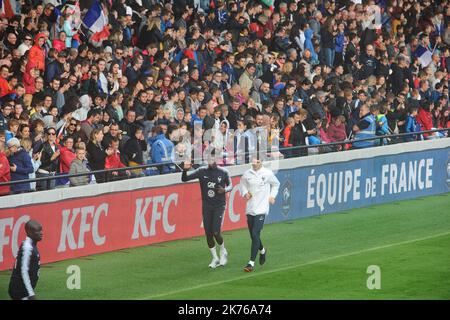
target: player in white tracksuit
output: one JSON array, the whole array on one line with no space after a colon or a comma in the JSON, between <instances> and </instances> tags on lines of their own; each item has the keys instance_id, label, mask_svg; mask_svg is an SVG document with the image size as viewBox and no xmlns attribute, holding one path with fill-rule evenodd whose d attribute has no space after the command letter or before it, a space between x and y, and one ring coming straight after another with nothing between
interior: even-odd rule
<instances>
[{"instance_id":1,"label":"player in white tracksuit","mask_svg":"<svg viewBox=\"0 0 450 320\"><path fill-rule=\"evenodd\" d=\"M263 167L261 160L252 160L252 168L246 171L241 178L240 183L241 191L241 195L247 199L246 211L248 227L252 241L250 260L243 271L250 272L254 270L254 262L259 249L260 255L259 259L260 265L264 265L266 258L266 250L263 245L260 238L260 234L263 228L265 218L269 212L270 204L274 204L279 189L280 183L274 174L270 169Z\"/></svg>"}]
</instances>

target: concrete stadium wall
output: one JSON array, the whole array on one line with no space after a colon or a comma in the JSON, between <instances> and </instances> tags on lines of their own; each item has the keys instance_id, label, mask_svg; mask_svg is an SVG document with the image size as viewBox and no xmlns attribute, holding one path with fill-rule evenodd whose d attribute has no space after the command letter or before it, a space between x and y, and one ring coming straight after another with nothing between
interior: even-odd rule
<instances>
[{"instance_id":1,"label":"concrete stadium wall","mask_svg":"<svg viewBox=\"0 0 450 320\"><path fill-rule=\"evenodd\" d=\"M0 197L0 270L12 268L19 244L25 237L23 226L29 219L35 219L43 223L44 239L39 245L43 263L78 257L103 252L202 235L200 188L197 181L186 184L180 182L180 173L170 175L147 177L110 183L52 190L41 192ZM424 141L336 153L313 155L308 157L282 160L265 164L276 171L281 184L279 194L267 220L270 223L327 213L422 196L448 192L450 183L450 138L431 141ZM234 189L229 195L224 222L224 230L232 230L245 227L245 202L239 194L239 178L249 165L228 167L233 179Z\"/></svg>"}]
</instances>

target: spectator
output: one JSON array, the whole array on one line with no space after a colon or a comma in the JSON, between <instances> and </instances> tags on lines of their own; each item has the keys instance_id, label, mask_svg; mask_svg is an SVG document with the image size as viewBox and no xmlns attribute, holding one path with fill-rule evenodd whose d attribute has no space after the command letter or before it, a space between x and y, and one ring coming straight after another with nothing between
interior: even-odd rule
<instances>
[{"instance_id":1,"label":"spectator","mask_svg":"<svg viewBox=\"0 0 450 320\"><path fill-rule=\"evenodd\" d=\"M250 91L253 86L254 74L256 70L256 66L252 63L248 63L246 67L244 72L242 74L239 79L239 84L241 88L241 91L244 97L248 97L250 95Z\"/></svg>"},{"instance_id":2,"label":"spectator","mask_svg":"<svg viewBox=\"0 0 450 320\"><path fill-rule=\"evenodd\" d=\"M295 124L290 133L288 143L294 147L298 147L308 145L308 141L307 139L308 135L304 122L307 119L308 113L305 109L301 109L296 113L294 115L294 122ZM292 150L292 155L296 157L300 156L304 156L308 155L308 149L304 148L296 148Z\"/></svg>"},{"instance_id":3,"label":"spectator","mask_svg":"<svg viewBox=\"0 0 450 320\"><path fill-rule=\"evenodd\" d=\"M327 66L332 67L334 66L335 51L336 45L337 30L337 26L334 19L328 17L325 24L321 28L321 36L320 36L322 48L324 49L325 60Z\"/></svg>"},{"instance_id":4,"label":"spectator","mask_svg":"<svg viewBox=\"0 0 450 320\"><path fill-rule=\"evenodd\" d=\"M26 138L30 138L31 136L31 129L29 125L27 124L21 124L19 127L19 129L17 137L18 138L21 140Z\"/></svg>"},{"instance_id":5,"label":"spectator","mask_svg":"<svg viewBox=\"0 0 450 320\"><path fill-rule=\"evenodd\" d=\"M10 156L9 160L11 173L11 181L16 181L25 180L29 179L29 174L33 173L34 171L30 156L23 148L21 148L19 140L17 138L13 138L8 141L7 145L10 153ZM15 184L10 186L11 193L15 194L22 193L31 192L31 186L29 182L23 182L25 183Z\"/></svg>"},{"instance_id":6,"label":"spectator","mask_svg":"<svg viewBox=\"0 0 450 320\"><path fill-rule=\"evenodd\" d=\"M71 162L75 159L76 155L75 156L74 142L73 138L69 136L64 139L63 146L58 150L60 150L59 173L62 174L68 174L70 170ZM61 185L68 185L70 180L66 178L62 178L58 180L58 184Z\"/></svg>"},{"instance_id":7,"label":"spectator","mask_svg":"<svg viewBox=\"0 0 450 320\"><path fill-rule=\"evenodd\" d=\"M4 65L0 66L0 98L2 98L7 95L11 92L11 89L8 83L8 81L10 70L8 66L7 65Z\"/></svg>"},{"instance_id":8,"label":"spectator","mask_svg":"<svg viewBox=\"0 0 450 320\"><path fill-rule=\"evenodd\" d=\"M104 134L104 137L102 141L102 144L105 149L107 148L111 145L111 141L116 138L118 139L119 143L119 150L123 150L124 140L123 142L122 132L119 127L119 124L115 123L111 123L110 127L108 132Z\"/></svg>"},{"instance_id":9,"label":"spectator","mask_svg":"<svg viewBox=\"0 0 450 320\"><path fill-rule=\"evenodd\" d=\"M421 131L421 128L419 124L416 119L416 117L418 114L418 108L416 107L410 107L408 111L408 115L406 120L406 124L405 129L406 127L406 133L413 133ZM405 142L415 141L419 139L419 135L408 135L410 136L405 136Z\"/></svg>"},{"instance_id":10,"label":"spectator","mask_svg":"<svg viewBox=\"0 0 450 320\"><path fill-rule=\"evenodd\" d=\"M112 116L115 123L120 123L122 120L124 116L123 111L123 109L120 102L121 98L123 101L123 97L124 96L119 93L114 93L110 98L110 104L108 108L107 109L108 111Z\"/></svg>"},{"instance_id":11,"label":"spectator","mask_svg":"<svg viewBox=\"0 0 450 320\"><path fill-rule=\"evenodd\" d=\"M33 172L29 174L29 179L35 179L36 177L36 173L39 168L41 165L41 158L42 152L34 153L36 154L33 153L32 144L32 140L29 138L22 138L20 141L22 147L29 155L30 156L33 168ZM36 182L31 182L30 186L32 191L36 191Z\"/></svg>"},{"instance_id":12,"label":"spectator","mask_svg":"<svg viewBox=\"0 0 450 320\"><path fill-rule=\"evenodd\" d=\"M373 45L372 44L368 44L365 49L365 53L361 55L361 57L359 63L357 63L358 74L358 78L361 79L367 79L370 75L375 74L377 68L378 62L376 58L375 57L375 50Z\"/></svg>"},{"instance_id":13,"label":"spectator","mask_svg":"<svg viewBox=\"0 0 450 320\"><path fill-rule=\"evenodd\" d=\"M110 140L110 144L109 146L112 151L111 155L108 156L105 161L105 169L109 169L122 168L126 167L124 163L122 162L120 153L119 148L119 140L116 136ZM108 180L112 181L117 180L121 180L125 178L131 174L129 170L125 171L114 171L109 173L109 178Z\"/></svg>"},{"instance_id":14,"label":"spectator","mask_svg":"<svg viewBox=\"0 0 450 320\"><path fill-rule=\"evenodd\" d=\"M43 33L38 33L34 39L34 44L30 49L28 57L27 70L37 69L44 73L45 71L46 64L45 63L45 53L44 44L46 40L46 35ZM31 39L31 37L26 35L25 39L27 39L27 37Z\"/></svg>"},{"instance_id":15,"label":"spectator","mask_svg":"<svg viewBox=\"0 0 450 320\"><path fill-rule=\"evenodd\" d=\"M128 161L128 166L132 167L142 165L144 164L144 153L147 149L147 144L144 138L142 128L138 127L135 131L133 136L125 143L124 148L124 153L126 154ZM134 170L133 173L139 175L142 170Z\"/></svg>"},{"instance_id":16,"label":"spectator","mask_svg":"<svg viewBox=\"0 0 450 320\"><path fill-rule=\"evenodd\" d=\"M103 131L99 129L92 130L89 142L86 147L87 155L89 166L92 171L103 170L105 169L105 163L106 157L112 154L112 150L110 148L104 149L102 145L102 141L104 136ZM101 183L105 182L106 173L94 173L96 182Z\"/></svg>"},{"instance_id":17,"label":"spectator","mask_svg":"<svg viewBox=\"0 0 450 320\"><path fill-rule=\"evenodd\" d=\"M162 126L158 126L154 128L153 136L149 139L150 151L150 157L149 164L153 164L158 165L146 171L148 175L163 174L173 172L175 172L175 166L171 164L174 158L174 146L173 142L168 139L164 133Z\"/></svg>"},{"instance_id":18,"label":"spectator","mask_svg":"<svg viewBox=\"0 0 450 320\"><path fill-rule=\"evenodd\" d=\"M346 133L345 122L345 118L343 115L339 115L335 117L334 117L327 130L328 137L330 138L331 142L338 142L345 141L347 137Z\"/></svg>"},{"instance_id":19,"label":"spectator","mask_svg":"<svg viewBox=\"0 0 450 320\"><path fill-rule=\"evenodd\" d=\"M125 115L125 118L119 123L119 127L122 132L123 135L126 135L126 140L127 140L132 137L133 137L136 131L136 130L141 127L136 123L136 114L135 110L131 109L128 109Z\"/></svg>"},{"instance_id":20,"label":"spectator","mask_svg":"<svg viewBox=\"0 0 450 320\"><path fill-rule=\"evenodd\" d=\"M286 158L290 158L292 154L292 150L291 149L285 150L282 149L286 148L290 148L293 146L290 142L290 137L292 130L295 126L295 122L294 118L289 116L286 120L286 125L283 130L282 145L282 146L281 150L285 157Z\"/></svg>"},{"instance_id":21,"label":"spectator","mask_svg":"<svg viewBox=\"0 0 450 320\"><path fill-rule=\"evenodd\" d=\"M56 128L58 120L59 110L57 106L53 106L49 108L48 113L47 115L42 118L44 119L42 119L44 123L45 129L52 128Z\"/></svg>"},{"instance_id":22,"label":"spectator","mask_svg":"<svg viewBox=\"0 0 450 320\"><path fill-rule=\"evenodd\" d=\"M58 38L53 40L52 46L59 52L65 50L66 48L66 40L67 36L65 32L64 31L60 31L59 33L59 37Z\"/></svg>"},{"instance_id":23,"label":"spectator","mask_svg":"<svg viewBox=\"0 0 450 320\"><path fill-rule=\"evenodd\" d=\"M306 109L309 113L310 118L313 114L317 114L321 119L325 117L325 112L324 107L323 105L326 99L326 94L324 91L320 91L316 93L316 94L311 100L311 101Z\"/></svg>"},{"instance_id":24,"label":"spectator","mask_svg":"<svg viewBox=\"0 0 450 320\"><path fill-rule=\"evenodd\" d=\"M374 116L371 112L367 104L362 104L359 109L359 120L353 127L354 136L355 140L362 139L371 138L375 137L376 131L376 121ZM354 149L366 148L374 146L375 142L374 140L367 140L365 141L358 141L353 143L352 145Z\"/></svg>"},{"instance_id":25,"label":"spectator","mask_svg":"<svg viewBox=\"0 0 450 320\"><path fill-rule=\"evenodd\" d=\"M68 78L68 71L66 71L69 66L66 61L67 57L67 53L64 51L60 51L57 55L57 59L50 63L46 69L45 77L46 83L49 83L54 79Z\"/></svg>"},{"instance_id":26,"label":"spectator","mask_svg":"<svg viewBox=\"0 0 450 320\"><path fill-rule=\"evenodd\" d=\"M86 143L89 139L93 130L96 129L97 126L100 121L101 117L101 111L97 109L92 109L88 111L87 115L87 119L81 123L81 140Z\"/></svg>"},{"instance_id":27,"label":"spectator","mask_svg":"<svg viewBox=\"0 0 450 320\"><path fill-rule=\"evenodd\" d=\"M76 157L71 163L70 167L69 174L82 174L86 173L86 175L76 176L78 177L69 177L70 182L70 186L81 186L89 184L89 175L87 175L90 171L87 167L86 152L85 148L77 148L75 153Z\"/></svg>"},{"instance_id":28,"label":"spectator","mask_svg":"<svg viewBox=\"0 0 450 320\"><path fill-rule=\"evenodd\" d=\"M410 81L408 79L408 74L406 57L400 55L397 60L397 63L392 65L392 75L390 78L390 82L392 90L392 92L396 95L401 92L403 85L406 81Z\"/></svg>"},{"instance_id":29,"label":"spectator","mask_svg":"<svg viewBox=\"0 0 450 320\"><path fill-rule=\"evenodd\" d=\"M46 137L46 141L42 145L41 165L38 170L36 176L37 178L44 177L54 176L58 172L60 164L60 148L56 142L56 128L50 127L45 131ZM50 180L46 181L42 181L37 183L37 190L41 190L54 189L56 184L56 180Z\"/></svg>"},{"instance_id":30,"label":"spectator","mask_svg":"<svg viewBox=\"0 0 450 320\"><path fill-rule=\"evenodd\" d=\"M8 123L8 130L6 130L6 142L13 138L18 134L18 130L20 125L18 120L14 119L10 119Z\"/></svg>"},{"instance_id":31,"label":"spectator","mask_svg":"<svg viewBox=\"0 0 450 320\"><path fill-rule=\"evenodd\" d=\"M423 131L426 131L434 129L433 126L432 116L431 111L433 109L434 105L430 103L426 102L427 103L422 104L420 108L419 109L418 114L416 117L416 119L418 123L421 127ZM423 135L425 139L432 139L439 138L439 136L437 132L433 132L435 133L424 133Z\"/></svg>"},{"instance_id":32,"label":"spectator","mask_svg":"<svg viewBox=\"0 0 450 320\"><path fill-rule=\"evenodd\" d=\"M13 110L13 106L11 104L7 103L1 106L0 121L0 130L7 130L8 128L8 122L11 117L11 114Z\"/></svg>"},{"instance_id":33,"label":"spectator","mask_svg":"<svg viewBox=\"0 0 450 320\"><path fill-rule=\"evenodd\" d=\"M61 83L61 79L59 78L53 78L48 86L45 91L46 96L45 97L46 101L47 100L49 96L51 99L51 103L50 103L44 107L45 111L49 110L48 109L51 105L56 103L58 96L58 91L60 88ZM44 99L44 103L46 102Z\"/></svg>"},{"instance_id":34,"label":"spectator","mask_svg":"<svg viewBox=\"0 0 450 320\"><path fill-rule=\"evenodd\" d=\"M5 143L4 141L0 141L0 182L3 183L11 181L11 176L10 165L7 157L5 153ZM0 186L0 196L3 195L8 195L10 192L10 186L8 185L6 186Z\"/></svg>"},{"instance_id":35,"label":"spectator","mask_svg":"<svg viewBox=\"0 0 450 320\"><path fill-rule=\"evenodd\" d=\"M446 108L441 114L441 116L439 120L439 128L450 128L450 108ZM448 132L449 132L448 130L446 135L448 138ZM445 130L444 133L445 135Z\"/></svg>"},{"instance_id":36,"label":"spectator","mask_svg":"<svg viewBox=\"0 0 450 320\"><path fill-rule=\"evenodd\" d=\"M391 109L387 112L388 125L391 132L404 132L403 128L406 122L407 111L405 101L405 95L402 93L400 93L391 105Z\"/></svg>"},{"instance_id":37,"label":"spectator","mask_svg":"<svg viewBox=\"0 0 450 320\"><path fill-rule=\"evenodd\" d=\"M235 134L234 142L235 148L234 147L235 153L234 157L236 160L236 164L249 163L256 150L256 146L255 141L256 137L253 130L254 128L254 123L252 119L240 119L237 123L238 130Z\"/></svg>"},{"instance_id":38,"label":"spectator","mask_svg":"<svg viewBox=\"0 0 450 320\"><path fill-rule=\"evenodd\" d=\"M372 105L370 108L371 113L374 115L376 123L376 134L377 136L381 136L388 135L389 133L389 129L387 119L385 115L386 111L383 106L376 105ZM388 140L387 139L383 139L383 145L387 144Z\"/></svg>"}]
</instances>

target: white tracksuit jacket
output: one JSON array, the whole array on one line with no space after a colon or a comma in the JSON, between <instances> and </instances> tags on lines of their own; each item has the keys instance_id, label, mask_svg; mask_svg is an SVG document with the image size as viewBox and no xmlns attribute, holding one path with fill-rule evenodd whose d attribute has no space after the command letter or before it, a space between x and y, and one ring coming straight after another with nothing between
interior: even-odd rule
<instances>
[{"instance_id":1,"label":"white tracksuit jacket","mask_svg":"<svg viewBox=\"0 0 450 320\"><path fill-rule=\"evenodd\" d=\"M278 192L280 184L279 181L271 170L263 167L256 172L252 168L246 171L241 178L240 183L240 191L242 196L245 196L249 191L252 196L247 202L246 213L248 215L268 214L269 210L269 197L271 196L275 198Z\"/></svg>"}]
</instances>

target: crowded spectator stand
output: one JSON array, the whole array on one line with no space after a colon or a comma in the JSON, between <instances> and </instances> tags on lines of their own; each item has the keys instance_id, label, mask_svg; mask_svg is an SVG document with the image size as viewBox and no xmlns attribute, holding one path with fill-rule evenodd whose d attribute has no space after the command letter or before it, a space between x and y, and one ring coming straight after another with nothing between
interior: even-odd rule
<instances>
[{"instance_id":1,"label":"crowded spectator stand","mask_svg":"<svg viewBox=\"0 0 450 320\"><path fill-rule=\"evenodd\" d=\"M257 146L257 132L262 132L268 153L286 158L306 156L311 153L340 152L345 150L375 147L384 144L446 138L449 128L448 84L450 67L450 1L379 0L299 1L256 1L188 0L158 1L142 0L18 1L4 0L0 13L0 182L4 182L108 169L121 169L114 173L87 175L83 178L55 179L53 183L25 183L0 187L0 194L19 193L176 172L181 161L195 158L194 154L214 148L222 153L221 166L247 163Z\"/></svg>"}]
</instances>

